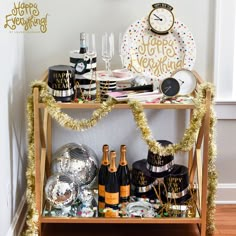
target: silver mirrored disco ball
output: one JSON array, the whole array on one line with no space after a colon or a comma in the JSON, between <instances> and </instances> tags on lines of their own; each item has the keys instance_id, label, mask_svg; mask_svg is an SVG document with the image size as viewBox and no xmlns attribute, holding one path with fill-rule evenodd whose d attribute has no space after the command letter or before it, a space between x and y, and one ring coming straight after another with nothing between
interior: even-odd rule
<instances>
[{"instance_id":1,"label":"silver mirrored disco ball","mask_svg":"<svg viewBox=\"0 0 236 236\"><path fill-rule=\"evenodd\" d=\"M85 187L85 188L82 187L79 192L78 194L78 198L83 204L87 206L91 205L94 198L94 194L92 190L88 188Z\"/></svg>"},{"instance_id":2,"label":"silver mirrored disco ball","mask_svg":"<svg viewBox=\"0 0 236 236\"><path fill-rule=\"evenodd\" d=\"M46 198L50 203L52 206L58 209L62 209L67 207L71 205L76 199L78 194L78 187L74 182L71 177L67 176L68 175L58 173L53 175L49 177L46 183L45 190Z\"/></svg>"},{"instance_id":3,"label":"silver mirrored disco ball","mask_svg":"<svg viewBox=\"0 0 236 236\"><path fill-rule=\"evenodd\" d=\"M68 173L70 166L70 158L68 157L62 156L58 156L58 157L53 159L52 162L51 171L53 174L58 173Z\"/></svg>"},{"instance_id":4,"label":"silver mirrored disco ball","mask_svg":"<svg viewBox=\"0 0 236 236\"><path fill-rule=\"evenodd\" d=\"M53 159L51 169L52 173L64 173L72 177L73 181L79 186L88 186L93 183L96 178L98 169L98 159L96 153L89 147L83 144L70 143L63 146L53 155Z\"/></svg>"},{"instance_id":5,"label":"silver mirrored disco ball","mask_svg":"<svg viewBox=\"0 0 236 236\"><path fill-rule=\"evenodd\" d=\"M69 158L70 156L70 151L73 149L78 147L79 145L75 143L70 143L66 144L57 149L53 156L52 157L53 161L56 158L60 157L64 157Z\"/></svg>"}]
</instances>

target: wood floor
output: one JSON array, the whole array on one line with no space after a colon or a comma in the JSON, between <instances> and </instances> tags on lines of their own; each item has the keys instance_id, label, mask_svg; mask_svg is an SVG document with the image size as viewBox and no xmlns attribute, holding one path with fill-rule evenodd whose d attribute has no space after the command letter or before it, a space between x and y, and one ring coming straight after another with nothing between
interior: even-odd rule
<instances>
[{"instance_id":1,"label":"wood floor","mask_svg":"<svg viewBox=\"0 0 236 236\"><path fill-rule=\"evenodd\" d=\"M214 236L221 236L234 235L236 236L236 205L219 205L221 206L217 206L217 209L215 217L216 229Z\"/></svg>"},{"instance_id":2,"label":"wood floor","mask_svg":"<svg viewBox=\"0 0 236 236\"><path fill-rule=\"evenodd\" d=\"M47 224L44 228L42 236L92 236L141 236L154 235L177 236L198 236L199 232L196 225L158 225L128 225L106 224L108 225L100 224ZM236 205L218 205L215 217L216 227L216 231L214 236L219 236L236 235Z\"/></svg>"}]
</instances>

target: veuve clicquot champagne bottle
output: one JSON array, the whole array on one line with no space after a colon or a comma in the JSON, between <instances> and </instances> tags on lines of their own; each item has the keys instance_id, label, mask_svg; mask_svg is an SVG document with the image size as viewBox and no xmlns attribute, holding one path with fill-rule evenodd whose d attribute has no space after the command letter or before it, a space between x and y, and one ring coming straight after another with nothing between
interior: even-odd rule
<instances>
[{"instance_id":1,"label":"veuve clicquot champagne bottle","mask_svg":"<svg viewBox=\"0 0 236 236\"><path fill-rule=\"evenodd\" d=\"M99 194L98 200L98 204L99 210L105 208L105 186L108 174L109 160L109 147L106 143L104 146L103 144L103 155L102 159L101 164L98 175L98 196Z\"/></svg>"},{"instance_id":2,"label":"veuve clicquot champagne bottle","mask_svg":"<svg viewBox=\"0 0 236 236\"><path fill-rule=\"evenodd\" d=\"M119 201L119 185L117 176L116 159L116 153L115 151L111 151L110 154L110 166L109 166L107 179L105 187L105 207L113 208L114 209L118 209Z\"/></svg>"},{"instance_id":3,"label":"veuve clicquot champagne bottle","mask_svg":"<svg viewBox=\"0 0 236 236\"><path fill-rule=\"evenodd\" d=\"M121 145L120 150L120 160L117 173L119 183L120 187L120 201L121 203L126 202L128 202L130 197L130 173L126 157L126 145Z\"/></svg>"}]
</instances>

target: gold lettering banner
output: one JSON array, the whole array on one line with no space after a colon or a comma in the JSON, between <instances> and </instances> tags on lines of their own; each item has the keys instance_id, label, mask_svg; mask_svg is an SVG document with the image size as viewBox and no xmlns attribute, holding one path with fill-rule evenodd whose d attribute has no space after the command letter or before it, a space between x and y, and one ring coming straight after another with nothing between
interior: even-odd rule
<instances>
[{"instance_id":1,"label":"gold lettering banner","mask_svg":"<svg viewBox=\"0 0 236 236\"><path fill-rule=\"evenodd\" d=\"M17 2L19 3L14 3L14 5L10 13L5 16L5 21L4 28L9 29L14 32L19 26L23 27L24 32L26 32L34 28L38 28L41 33L45 33L47 30L47 20L48 14L42 17L39 16L40 12L36 3L31 3Z\"/></svg>"}]
</instances>

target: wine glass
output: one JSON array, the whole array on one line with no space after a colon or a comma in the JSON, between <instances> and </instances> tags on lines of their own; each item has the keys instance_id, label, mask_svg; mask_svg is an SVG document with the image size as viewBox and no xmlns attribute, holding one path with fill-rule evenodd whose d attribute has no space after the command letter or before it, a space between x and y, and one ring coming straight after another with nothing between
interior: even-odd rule
<instances>
[{"instance_id":1,"label":"wine glass","mask_svg":"<svg viewBox=\"0 0 236 236\"><path fill-rule=\"evenodd\" d=\"M123 36L124 38L123 33L119 33L119 39L118 43L119 43L118 47L119 51L119 55L121 60L122 68L124 68L124 59L125 55L123 51L122 50Z\"/></svg>"},{"instance_id":2,"label":"wine glass","mask_svg":"<svg viewBox=\"0 0 236 236\"><path fill-rule=\"evenodd\" d=\"M95 35L94 33L88 34L87 32L86 37L86 45L87 47L85 57L87 57L86 61L87 60L89 60L90 70L89 74L90 80L89 88L86 99L84 100L90 100L92 96L91 95L91 87L95 79L96 82L96 77L94 69L92 68L93 62L93 60L96 56L96 50ZM97 85L97 82L96 83Z\"/></svg>"},{"instance_id":3,"label":"wine glass","mask_svg":"<svg viewBox=\"0 0 236 236\"><path fill-rule=\"evenodd\" d=\"M96 51L95 34L93 33L91 34L86 34L86 40L87 50L86 55L89 59L90 65L91 81L93 79L94 75L92 67L92 60L96 55Z\"/></svg>"},{"instance_id":4,"label":"wine glass","mask_svg":"<svg viewBox=\"0 0 236 236\"><path fill-rule=\"evenodd\" d=\"M114 55L114 35L112 32L109 36L106 32L102 37L102 59L104 60L106 67L106 71L109 76L113 73L111 73L110 64L111 60Z\"/></svg>"}]
</instances>

